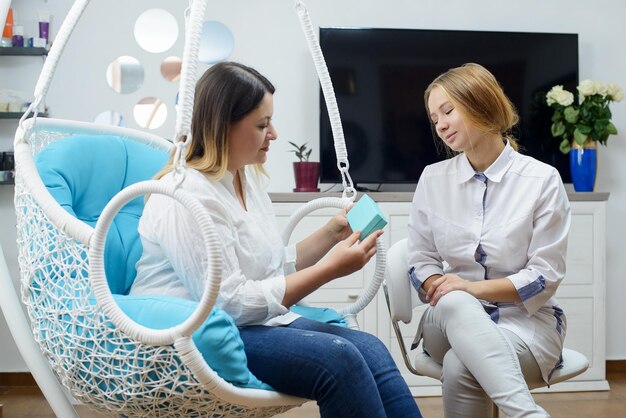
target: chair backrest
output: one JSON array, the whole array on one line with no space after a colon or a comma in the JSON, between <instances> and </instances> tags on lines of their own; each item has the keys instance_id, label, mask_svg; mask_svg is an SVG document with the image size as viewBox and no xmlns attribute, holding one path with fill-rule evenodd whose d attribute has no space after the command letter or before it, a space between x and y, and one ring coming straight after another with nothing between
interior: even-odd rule
<instances>
[{"instance_id":1,"label":"chair backrest","mask_svg":"<svg viewBox=\"0 0 626 418\"><path fill-rule=\"evenodd\" d=\"M421 304L417 292L413 289L408 276L408 264L407 239L402 239L391 246L387 254L387 260L385 280L389 299L389 304L391 319L395 321L402 321L407 324L411 321L413 308Z\"/></svg>"},{"instance_id":2,"label":"chair backrest","mask_svg":"<svg viewBox=\"0 0 626 418\"><path fill-rule=\"evenodd\" d=\"M44 185L65 210L91 226L95 225L103 209L112 197L124 188L134 183L152 178L166 163L168 156L165 152L126 138L109 135L76 135L55 141L36 156L36 164ZM111 292L117 294L127 294L136 276L135 265L143 250L137 229L139 219L143 211L144 200L140 197L127 204L116 216L107 237L105 252L105 269Z\"/></svg>"}]
</instances>

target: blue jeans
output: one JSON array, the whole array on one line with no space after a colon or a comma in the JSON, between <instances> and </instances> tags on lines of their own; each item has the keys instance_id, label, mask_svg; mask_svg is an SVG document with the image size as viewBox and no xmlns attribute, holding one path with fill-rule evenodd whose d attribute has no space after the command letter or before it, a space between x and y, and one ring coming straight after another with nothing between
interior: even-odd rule
<instances>
[{"instance_id":1,"label":"blue jeans","mask_svg":"<svg viewBox=\"0 0 626 418\"><path fill-rule=\"evenodd\" d=\"M322 417L343 418L352 417L383 418L406 418L421 417L419 409L388 350L377 337L367 333L327 324L300 317L290 325L278 327L256 326L240 328L240 332L248 359L248 367L258 378L280 392L317 401Z\"/></svg>"}]
</instances>

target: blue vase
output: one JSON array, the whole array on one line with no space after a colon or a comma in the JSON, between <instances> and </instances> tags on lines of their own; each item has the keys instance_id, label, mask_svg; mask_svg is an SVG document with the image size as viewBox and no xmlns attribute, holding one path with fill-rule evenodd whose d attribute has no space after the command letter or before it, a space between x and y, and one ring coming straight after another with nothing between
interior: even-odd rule
<instances>
[{"instance_id":1,"label":"blue vase","mask_svg":"<svg viewBox=\"0 0 626 418\"><path fill-rule=\"evenodd\" d=\"M576 192L591 192L594 190L597 168L597 150L595 146L595 142L592 142L589 148L585 147L575 146L572 147L569 154L570 158L570 169L574 188Z\"/></svg>"}]
</instances>

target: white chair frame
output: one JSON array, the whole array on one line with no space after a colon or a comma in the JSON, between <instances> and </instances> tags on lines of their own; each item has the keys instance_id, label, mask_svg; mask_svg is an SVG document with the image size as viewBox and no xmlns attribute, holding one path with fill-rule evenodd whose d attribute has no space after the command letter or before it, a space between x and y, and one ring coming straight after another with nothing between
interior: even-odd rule
<instances>
[{"instance_id":1,"label":"white chair frame","mask_svg":"<svg viewBox=\"0 0 626 418\"><path fill-rule=\"evenodd\" d=\"M3 251L0 244L0 307L19 351L37 384L57 416L67 418L79 418L72 405L63 387L58 381L35 341L31 332L29 323L23 311L7 266Z\"/></svg>"},{"instance_id":2,"label":"white chair frame","mask_svg":"<svg viewBox=\"0 0 626 418\"><path fill-rule=\"evenodd\" d=\"M387 265L385 279L382 285L390 315L393 329L398 341L405 365L411 373L421 376L425 376L440 380L442 376L442 366L436 362L422 350L416 353L414 361L411 361L399 325L400 320L406 324L411 322L414 308L422 304L412 286L408 277L408 264L407 239L402 239L391 246L387 254ZM552 385L572 378L586 371L589 366L588 360L583 354L565 347L562 352L563 366L552 373L548 385ZM530 389L546 386L546 384L529 384ZM498 417L498 407L494 404L494 417Z\"/></svg>"}]
</instances>

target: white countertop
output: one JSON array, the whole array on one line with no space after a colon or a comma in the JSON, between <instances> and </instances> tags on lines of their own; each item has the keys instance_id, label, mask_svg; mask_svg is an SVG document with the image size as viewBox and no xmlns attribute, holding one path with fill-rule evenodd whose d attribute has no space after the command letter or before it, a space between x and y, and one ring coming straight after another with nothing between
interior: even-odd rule
<instances>
[{"instance_id":1,"label":"white countertop","mask_svg":"<svg viewBox=\"0 0 626 418\"><path fill-rule=\"evenodd\" d=\"M293 193L269 193L271 200L275 203L306 202L323 197L341 197L341 193L334 192L330 193L301 192L301 193L291 192ZM367 194L374 200L378 202L411 202L413 197L413 192L368 192ZM609 192L578 192L568 191L568 197L570 201L607 201L609 197ZM359 192L356 199L365 193Z\"/></svg>"}]
</instances>

